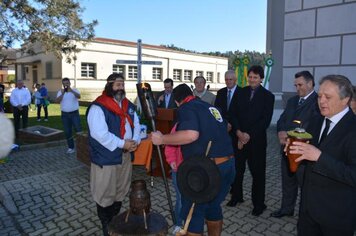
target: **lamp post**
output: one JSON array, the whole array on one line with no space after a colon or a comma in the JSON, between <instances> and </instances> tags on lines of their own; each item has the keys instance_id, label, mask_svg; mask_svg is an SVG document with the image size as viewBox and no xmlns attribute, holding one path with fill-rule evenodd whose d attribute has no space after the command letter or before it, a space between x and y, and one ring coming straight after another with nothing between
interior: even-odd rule
<instances>
[{"instance_id":1,"label":"lamp post","mask_svg":"<svg viewBox=\"0 0 356 236\"><path fill-rule=\"evenodd\" d=\"M74 52L73 60L74 62L73 66L74 68L74 87L76 88L77 87L77 83L76 68L76 63L77 59L76 52Z\"/></svg>"}]
</instances>

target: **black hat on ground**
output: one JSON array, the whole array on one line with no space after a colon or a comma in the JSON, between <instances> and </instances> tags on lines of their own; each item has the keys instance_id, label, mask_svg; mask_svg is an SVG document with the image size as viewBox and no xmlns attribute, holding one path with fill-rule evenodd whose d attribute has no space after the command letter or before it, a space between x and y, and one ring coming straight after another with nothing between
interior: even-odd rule
<instances>
[{"instance_id":1,"label":"black hat on ground","mask_svg":"<svg viewBox=\"0 0 356 236\"><path fill-rule=\"evenodd\" d=\"M220 186L221 178L219 170L216 164L212 160L208 158L204 155L200 156L193 156L184 160L180 165L178 169L177 175L177 179L178 187L182 195L187 198L193 202L200 203L205 203L210 201L214 199L220 190Z\"/></svg>"}]
</instances>

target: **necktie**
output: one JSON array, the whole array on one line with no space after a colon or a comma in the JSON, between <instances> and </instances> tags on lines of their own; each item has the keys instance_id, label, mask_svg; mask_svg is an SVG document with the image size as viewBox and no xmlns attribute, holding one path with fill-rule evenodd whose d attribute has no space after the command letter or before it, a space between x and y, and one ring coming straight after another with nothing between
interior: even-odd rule
<instances>
[{"instance_id":1,"label":"necktie","mask_svg":"<svg viewBox=\"0 0 356 236\"><path fill-rule=\"evenodd\" d=\"M324 139L325 139L328 134L328 133L330 126L331 120L327 118L325 118L325 127L320 138L319 143L320 145Z\"/></svg>"},{"instance_id":2,"label":"necktie","mask_svg":"<svg viewBox=\"0 0 356 236\"><path fill-rule=\"evenodd\" d=\"M251 89L250 101L253 99L255 90L253 89Z\"/></svg>"},{"instance_id":3,"label":"necktie","mask_svg":"<svg viewBox=\"0 0 356 236\"><path fill-rule=\"evenodd\" d=\"M165 107L168 108L169 102L169 96L167 93L165 96Z\"/></svg>"},{"instance_id":4,"label":"necktie","mask_svg":"<svg viewBox=\"0 0 356 236\"><path fill-rule=\"evenodd\" d=\"M229 88L227 98L227 108L228 110L230 105L231 99L231 91Z\"/></svg>"},{"instance_id":5,"label":"necktie","mask_svg":"<svg viewBox=\"0 0 356 236\"><path fill-rule=\"evenodd\" d=\"M304 103L305 99L304 98L300 98L298 104L298 106L302 105Z\"/></svg>"}]
</instances>

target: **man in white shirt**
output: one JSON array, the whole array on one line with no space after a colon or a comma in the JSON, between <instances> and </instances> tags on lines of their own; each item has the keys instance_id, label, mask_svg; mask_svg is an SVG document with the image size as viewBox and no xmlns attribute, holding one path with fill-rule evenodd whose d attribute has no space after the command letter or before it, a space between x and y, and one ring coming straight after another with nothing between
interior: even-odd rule
<instances>
[{"instance_id":1,"label":"man in white shirt","mask_svg":"<svg viewBox=\"0 0 356 236\"><path fill-rule=\"evenodd\" d=\"M77 133L82 132L82 127L81 127L79 111L79 106L80 92L75 88L71 88L71 84L69 78L63 78L62 81L63 89L58 91L56 101L60 103L61 111L61 117L63 125L64 131L67 141L68 148L67 153L70 154L75 152L74 145L74 141L72 132L73 126Z\"/></svg>"},{"instance_id":2,"label":"man in white shirt","mask_svg":"<svg viewBox=\"0 0 356 236\"><path fill-rule=\"evenodd\" d=\"M24 88L24 83L22 80L18 80L17 83L17 87L11 92L10 101L11 104L13 108L13 112L14 122L16 136L17 138L18 132L20 128L20 119L22 116L22 128L26 128L28 124L28 106L31 102L31 95L29 91L25 86Z\"/></svg>"},{"instance_id":3,"label":"man in white shirt","mask_svg":"<svg viewBox=\"0 0 356 236\"><path fill-rule=\"evenodd\" d=\"M123 75L114 73L107 78L107 83L102 95L97 98L88 109L87 114L87 119L89 131L89 141L91 162L91 178L90 182L92 195L97 207L97 213L102 225L104 236L108 235L107 227L112 218L120 212L122 202L129 191L131 180L132 171L131 156L140 142L140 128L139 119L137 115L135 105L130 102L125 96L124 79Z\"/></svg>"}]
</instances>

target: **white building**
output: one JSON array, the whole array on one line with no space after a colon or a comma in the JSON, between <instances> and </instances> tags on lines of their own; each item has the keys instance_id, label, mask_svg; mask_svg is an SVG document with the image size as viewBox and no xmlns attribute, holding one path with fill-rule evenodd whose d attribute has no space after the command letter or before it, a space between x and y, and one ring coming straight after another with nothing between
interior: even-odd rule
<instances>
[{"instance_id":1,"label":"white building","mask_svg":"<svg viewBox=\"0 0 356 236\"><path fill-rule=\"evenodd\" d=\"M91 101L102 92L106 82L106 78L113 72L124 73L126 80L126 89L127 95L132 101L136 96L137 70L137 65L133 64L117 64L116 60L137 60L137 46L136 42L132 42L101 38L97 38L85 46L78 43L77 47L81 51L75 55L77 59L70 64L66 62L65 58L58 59L51 53L46 54L39 44L34 48L35 54L32 55L17 53L16 68L17 79L24 79L26 85L30 88L35 83L45 83L52 99L61 87L61 79L67 77L71 79L72 86L78 87L82 94L82 100ZM162 63L161 65L142 65L142 81L150 83L151 87L153 91L159 91L163 90L163 80L167 78L172 78L175 82L174 86L184 82L189 85L193 85L193 79L198 75L203 75L207 80L211 90L217 90L225 86L224 78L224 74L228 68L228 58L178 51L159 46L142 44L142 61L158 61Z\"/></svg>"}]
</instances>

